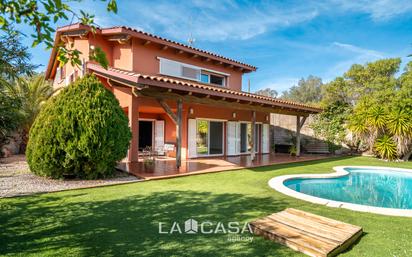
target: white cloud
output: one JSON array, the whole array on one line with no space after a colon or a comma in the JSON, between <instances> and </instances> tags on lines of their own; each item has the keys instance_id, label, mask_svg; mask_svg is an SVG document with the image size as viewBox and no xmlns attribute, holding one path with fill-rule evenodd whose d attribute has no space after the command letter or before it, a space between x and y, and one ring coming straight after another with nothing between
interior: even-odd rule
<instances>
[{"instance_id":1,"label":"white cloud","mask_svg":"<svg viewBox=\"0 0 412 257\"><path fill-rule=\"evenodd\" d=\"M348 0L335 0L333 1L337 6L337 7L345 11L345 10L355 12L367 13L371 15L372 19L376 21L382 21L397 17L402 14L412 11L412 0L358 0L354 1Z\"/></svg>"},{"instance_id":2,"label":"white cloud","mask_svg":"<svg viewBox=\"0 0 412 257\"><path fill-rule=\"evenodd\" d=\"M150 26L158 31L161 31L168 36L182 40L188 38L191 32L198 40L215 42L229 40L244 40L249 39L264 33L270 30L274 30L307 21L312 19L318 15L317 8L310 6L297 5L284 8L278 3L257 4L252 2L241 5L231 0L221 1L214 0L206 1L197 0L192 2L186 2L177 4L170 2L162 2L155 4L148 4L140 1L131 3L127 8L136 12L136 19L127 22L133 26L138 25L146 28Z\"/></svg>"},{"instance_id":3,"label":"white cloud","mask_svg":"<svg viewBox=\"0 0 412 257\"><path fill-rule=\"evenodd\" d=\"M337 76L341 76L345 72L354 64L363 64L387 57L389 56L385 53L371 49L364 48L350 44L337 42L333 42L331 45L334 51L339 51L347 57L343 61L338 62L326 71L324 75L325 81L330 80Z\"/></svg>"},{"instance_id":4,"label":"white cloud","mask_svg":"<svg viewBox=\"0 0 412 257\"><path fill-rule=\"evenodd\" d=\"M337 42L333 42L332 45L347 51L350 52L354 53L367 59L378 58L383 58L385 54L381 52L370 49L363 48L350 44L343 43Z\"/></svg>"},{"instance_id":5,"label":"white cloud","mask_svg":"<svg viewBox=\"0 0 412 257\"><path fill-rule=\"evenodd\" d=\"M197 40L205 41L246 40L268 32L309 21L323 14L343 13L348 12L369 14L373 20L378 21L391 19L408 12L412 11L412 0L339 0L307 1L303 4L299 1L291 0L287 1L247 2L239 2L232 0L198 0L177 2L173 1L162 0L157 2L145 1L118 1L119 11L117 15L108 14L104 4L98 4L94 1L87 1L77 4L73 2L74 9L83 9L96 14L95 22L104 27L115 25L127 25L144 29L149 32L158 33L181 40L187 40L191 32Z\"/></svg>"}]
</instances>

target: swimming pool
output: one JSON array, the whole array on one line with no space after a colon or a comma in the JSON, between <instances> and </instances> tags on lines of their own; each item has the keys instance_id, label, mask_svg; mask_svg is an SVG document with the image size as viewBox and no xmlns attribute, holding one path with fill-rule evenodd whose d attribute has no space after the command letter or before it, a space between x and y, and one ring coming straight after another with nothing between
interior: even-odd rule
<instances>
[{"instance_id":1,"label":"swimming pool","mask_svg":"<svg viewBox=\"0 0 412 257\"><path fill-rule=\"evenodd\" d=\"M361 211L400 216L412 216L412 170L395 168L381 167L351 166L345 166L343 167L334 167L336 172L331 174L317 174L291 175L276 177L269 181L269 185L273 188L282 193L304 200L333 207L338 207Z\"/></svg>"}]
</instances>

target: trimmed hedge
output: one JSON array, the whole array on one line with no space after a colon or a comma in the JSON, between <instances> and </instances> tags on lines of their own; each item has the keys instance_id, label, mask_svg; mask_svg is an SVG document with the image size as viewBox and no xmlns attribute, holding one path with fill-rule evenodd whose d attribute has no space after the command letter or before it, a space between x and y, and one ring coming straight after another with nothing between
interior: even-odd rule
<instances>
[{"instance_id":1,"label":"trimmed hedge","mask_svg":"<svg viewBox=\"0 0 412 257\"><path fill-rule=\"evenodd\" d=\"M128 124L128 119L123 111L114 95L102 85L100 81L93 75L88 75L65 88L57 95L48 100L37 117L30 131L29 140L26 153L29 166L32 172L38 175L55 178L72 177L92 179L113 175L115 164L126 155L131 138L131 134Z\"/></svg>"}]
</instances>

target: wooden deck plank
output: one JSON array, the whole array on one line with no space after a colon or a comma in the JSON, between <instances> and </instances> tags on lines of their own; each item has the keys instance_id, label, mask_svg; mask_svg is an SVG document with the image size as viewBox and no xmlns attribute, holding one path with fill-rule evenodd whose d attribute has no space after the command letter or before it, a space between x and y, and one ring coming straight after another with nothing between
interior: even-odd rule
<instances>
[{"instance_id":1,"label":"wooden deck plank","mask_svg":"<svg viewBox=\"0 0 412 257\"><path fill-rule=\"evenodd\" d=\"M290 217L283 216L281 212L278 214L273 214L269 216L272 219L287 225L293 227L306 233L313 234L317 236L326 238L335 242L338 243L348 238L348 233L343 233L339 234L339 232L330 229L325 227L318 223L309 222L304 222L304 219L301 220L297 219L293 219ZM320 226L316 226L317 223Z\"/></svg>"},{"instance_id":2,"label":"wooden deck plank","mask_svg":"<svg viewBox=\"0 0 412 257\"><path fill-rule=\"evenodd\" d=\"M337 227L335 226L324 222L324 221L312 219L308 219L308 218L285 211L276 214L286 218L290 219L294 221L298 224L302 223L303 224L317 228L322 231L326 231L329 233L336 234L341 240L345 240L353 234L353 232L359 230L359 229L354 230L352 231L348 231L347 227L343 228L341 227L343 226Z\"/></svg>"},{"instance_id":3,"label":"wooden deck plank","mask_svg":"<svg viewBox=\"0 0 412 257\"><path fill-rule=\"evenodd\" d=\"M306 212L292 208L288 208L284 211L312 220L317 221L317 222L340 228L350 233L355 233L361 228L357 226L339 221L325 217Z\"/></svg>"},{"instance_id":4,"label":"wooden deck plank","mask_svg":"<svg viewBox=\"0 0 412 257\"><path fill-rule=\"evenodd\" d=\"M362 228L360 227L317 215L290 208L257 220L250 223L254 233L257 235L261 235L269 239L285 245L295 250L306 254L310 256L326 256L324 257L334 256L347 248L362 235Z\"/></svg>"},{"instance_id":5,"label":"wooden deck plank","mask_svg":"<svg viewBox=\"0 0 412 257\"><path fill-rule=\"evenodd\" d=\"M265 222L264 224L251 224L253 229L254 234L264 236L264 237L272 240L287 246L295 250L306 254L310 256L326 256L326 254L334 249L330 245L315 238L309 237L294 230L286 226L282 226L282 224L276 223Z\"/></svg>"}]
</instances>

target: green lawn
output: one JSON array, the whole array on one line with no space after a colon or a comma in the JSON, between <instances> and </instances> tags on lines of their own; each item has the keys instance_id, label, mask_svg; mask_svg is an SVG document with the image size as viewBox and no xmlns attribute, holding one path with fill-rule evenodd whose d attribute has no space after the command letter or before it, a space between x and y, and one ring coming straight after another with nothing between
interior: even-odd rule
<instances>
[{"instance_id":1,"label":"green lawn","mask_svg":"<svg viewBox=\"0 0 412 257\"><path fill-rule=\"evenodd\" d=\"M122 185L13 198L0 200L0 255L77 256L88 256L92 255L107 256L117 255L164 256L303 256L287 248L269 241L256 237L253 242L228 242L227 235L182 235L178 234L170 235L158 234L158 221L170 224L174 221L182 222L189 218L193 218L199 221L225 222L232 221L246 222L279 211L287 207L293 207L364 227L365 234L353 248L342 255L347 256L412 256L412 219L369 214L311 204L278 193L269 187L267 183L270 178L280 175L296 173L330 173L333 166L344 165L381 165L412 168L412 163L387 163L370 158L357 157L335 159L241 170L187 177Z\"/></svg>"}]
</instances>

